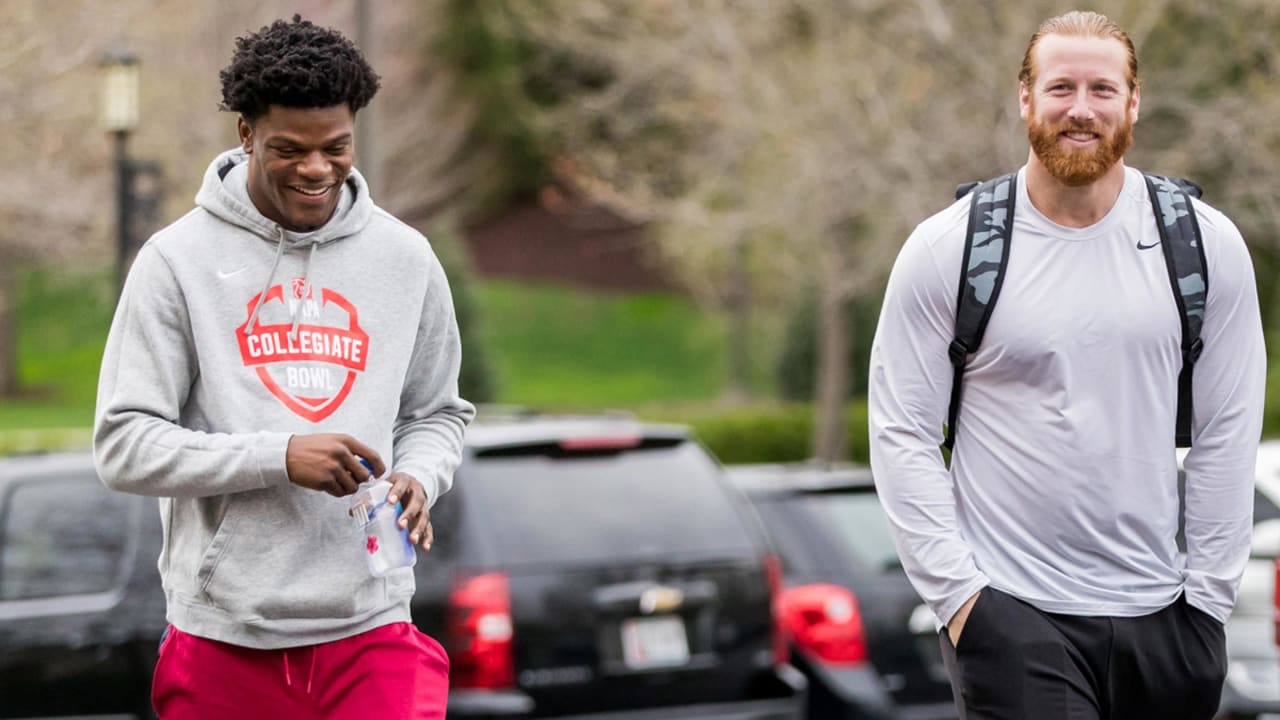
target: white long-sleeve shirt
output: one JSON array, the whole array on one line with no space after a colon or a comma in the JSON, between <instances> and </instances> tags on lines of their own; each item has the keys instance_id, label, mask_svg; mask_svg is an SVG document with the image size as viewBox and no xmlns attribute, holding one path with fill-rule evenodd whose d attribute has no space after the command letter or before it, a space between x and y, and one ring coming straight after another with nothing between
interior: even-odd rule
<instances>
[{"instance_id":1,"label":"white long-sleeve shirt","mask_svg":"<svg viewBox=\"0 0 1280 720\"><path fill-rule=\"evenodd\" d=\"M967 361L951 470L939 452L954 377L947 350L952 339L970 199L962 199L918 226L900 252L889 281L871 357L869 395L872 470L907 574L943 624L977 591L988 584L1050 612L1080 615L1138 616L1163 608L1185 590L1189 603L1225 622L1249 552L1256 450L1261 428L1266 362L1253 270L1245 244L1231 220L1202 202L1194 202L1205 246L1208 283L1202 354L1193 371L1193 447L1186 457L1185 559L1176 548L1179 507L1174 439L1181 336L1180 321L1145 184L1140 171L1126 167L1124 188L1111 212L1088 228L1064 228L1039 213L1027 197L1024 169L1020 174L1005 281L981 345Z\"/></svg>"}]
</instances>

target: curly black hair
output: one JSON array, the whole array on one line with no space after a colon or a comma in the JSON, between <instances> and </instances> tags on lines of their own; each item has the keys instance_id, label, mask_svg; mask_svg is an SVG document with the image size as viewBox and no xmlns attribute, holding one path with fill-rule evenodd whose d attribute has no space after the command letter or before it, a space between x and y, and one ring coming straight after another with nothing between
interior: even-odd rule
<instances>
[{"instance_id":1,"label":"curly black hair","mask_svg":"<svg viewBox=\"0 0 1280 720\"><path fill-rule=\"evenodd\" d=\"M379 79L356 46L336 30L320 27L295 15L291 23L280 19L251 35L237 38L231 64L220 72L222 87L221 109L240 113L246 120L252 121L264 115L272 104L294 108L325 108L345 103L354 113L367 105L380 87Z\"/></svg>"}]
</instances>

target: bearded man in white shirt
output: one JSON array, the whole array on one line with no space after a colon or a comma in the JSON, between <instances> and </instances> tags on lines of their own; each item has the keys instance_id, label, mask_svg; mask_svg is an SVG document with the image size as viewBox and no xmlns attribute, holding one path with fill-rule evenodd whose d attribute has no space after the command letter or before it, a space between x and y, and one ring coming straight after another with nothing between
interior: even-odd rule
<instances>
[{"instance_id":1,"label":"bearded man in white shirt","mask_svg":"<svg viewBox=\"0 0 1280 720\"><path fill-rule=\"evenodd\" d=\"M1136 52L1127 34L1104 15L1075 11L1046 21L1032 37L1020 73L1019 99L1031 150L1018 178L1004 280L980 347L967 358L950 468L938 448L954 381L950 357L970 202L965 198L919 225L902 248L889 282L872 354L869 403L872 466L904 568L939 620L941 645L962 719L971 720L1210 719L1217 709L1227 666L1224 628L1249 551L1255 455L1261 428L1266 359L1252 264L1240 233L1225 215L1195 199L1208 281L1200 356L1193 371L1191 449L1185 460L1185 511L1178 498L1175 435L1182 327L1155 218L1143 174L1123 163L1141 107ZM1184 515L1186 554L1179 553L1175 536Z\"/></svg>"}]
</instances>

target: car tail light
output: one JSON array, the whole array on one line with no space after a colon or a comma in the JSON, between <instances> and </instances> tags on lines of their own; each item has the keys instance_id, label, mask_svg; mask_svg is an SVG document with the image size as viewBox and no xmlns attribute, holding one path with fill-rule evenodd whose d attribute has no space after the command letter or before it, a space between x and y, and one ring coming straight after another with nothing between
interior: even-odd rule
<instances>
[{"instance_id":1,"label":"car tail light","mask_svg":"<svg viewBox=\"0 0 1280 720\"><path fill-rule=\"evenodd\" d=\"M770 603L772 623L772 639L774 658L774 664L779 665L789 662L789 650L788 635L781 609L780 601L783 583L780 563L777 556L773 554L765 554L763 564L770 597Z\"/></svg>"},{"instance_id":2,"label":"car tail light","mask_svg":"<svg viewBox=\"0 0 1280 720\"><path fill-rule=\"evenodd\" d=\"M1280 647L1280 557L1275 560L1275 573L1273 595L1273 623L1275 644Z\"/></svg>"},{"instance_id":3,"label":"car tail light","mask_svg":"<svg viewBox=\"0 0 1280 720\"><path fill-rule=\"evenodd\" d=\"M506 574L490 573L455 580L446 617L447 646L450 650L451 686L463 688L506 688L514 686L513 627L509 586Z\"/></svg>"},{"instance_id":4,"label":"car tail light","mask_svg":"<svg viewBox=\"0 0 1280 720\"><path fill-rule=\"evenodd\" d=\"M799 648L830 664L849 665L863 662L868 658L863 624L855 595L846 588L829 584L808 584L787 589L782 593L780 603L782 616L787 630Z\"/></svg>"}]
</instances>

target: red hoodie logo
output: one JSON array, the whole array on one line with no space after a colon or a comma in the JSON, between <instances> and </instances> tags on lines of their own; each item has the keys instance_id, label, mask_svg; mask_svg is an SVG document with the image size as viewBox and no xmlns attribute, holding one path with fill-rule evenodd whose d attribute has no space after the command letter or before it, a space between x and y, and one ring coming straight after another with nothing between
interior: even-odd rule
<instances>
[{"instance_id":1,"label":"red hoodie logo","mask_svg":"<svg viewBox=\"0 0 1280 720\"><path fill-rule=\"evenodd\" d=\"M310 285L304 278L293 278L291 281L291 286L293 297L297 299L308 298L313 298L314 294Z\"/></svg>"},{"instance_id":2,"label":"red hoodie logo","mask_svg":"<svg viewBox=\"0 0 1280 720\"><path fill-rule=\"evenodd\" d=\"M299 278L295 278L290 287L292 298L286 300L283 284L268 289L256 326L247 332L248 320L259 298L255 295L246 305L246 320L235 332L243 364L254 369L266 388L290 410L310 422L317 423L328 417L342 405L351 390L357 373L365 370L369 344L368 336L359 325L357 310L345 297L327 288L319 289L320 301L316 302L314 289ZM268 325L262 323L261 316L276 302L303 316L294 335L292 321ZM333 320L332 308L344 315L337 327L318 323L324 319Z\"/></svg>"}]
</instances>

